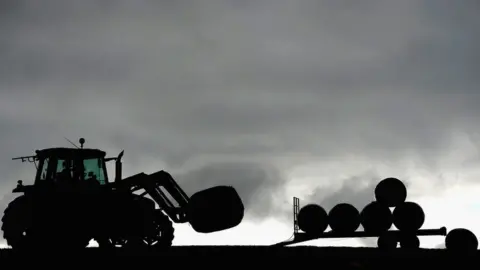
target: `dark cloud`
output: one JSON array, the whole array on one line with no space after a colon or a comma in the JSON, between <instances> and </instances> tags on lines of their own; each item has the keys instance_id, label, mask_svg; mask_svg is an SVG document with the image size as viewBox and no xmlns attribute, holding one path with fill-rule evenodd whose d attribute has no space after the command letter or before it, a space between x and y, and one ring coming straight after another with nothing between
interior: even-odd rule
<instances>
[{"instance_id":1,"label":"dark cloud","mask_svg":"<svg viewBox=\"0 0 480 270\"><path fill-rule=\"evenodd\" d=\"M277 198L283 196L283 187L286 181L279 171L275 168L262 164L251 162L219 162L215 163L211 163L201 167L189 170L184 174L175 175L181 184L185 184L187 193L191 195L201 190L215 186L222 185L232 186L236 189L243 201L245 208L245 213L247 218L261 219L277 214L280 209L272 203Z\"/></svg>"},{"instance_id":2,"label":"dark cloud","mask_svg":"<svg viewBox=\"0 0 480 270\"><path fill-rule=\"evenodd\" d=\"M281 185L297 186L304 182L283 176L304 161L335 160L345 167L345 174L333 175L326 171L318 177L331 179L316 198L327 205L342 197L362 205L370 196L369 189L357 186L358 180L345 180L355 175L365 179L387 177L385 171L398 171L398 164L408 167L403 176L407 179L418 179L418 171L428 171L432 179L463 166L473 169L479 153L468 152L478 138L479 68L478 3L474 1L444 4L437 1L312 1L213 1L193 1L55 1L2 3L0 37L0 132L2 191L8 194L18 178L33 179L32 168L10 160L14 156L33 153L33 149L69 145L64 136L76 141L78 137L86 137L88 146L103 148L113 155L125 148L125 175L165 169L178 175L186 189L194 190L210 184L234 183L257 215L275 210L267 198L283 195ZM362 174L363 169L346 162L352 156L367 162L389 165L381 174ZM461 141L470 142L460 153L453 150L459 133ZM263 164L281 164L278 173ZM456 154L445 162L448 153ZM187 171L188 166L202 169Z\"/></svg>"},{"instance_id":3,"label":"dark cloud","mask_svg":"<svg viewBox=\"0 0 480 270\"><path fill-rule=\"evenodd\" d=\"M338 179L338 182L341 183L339 188L335 189L331 188L327 189L323 188L316 188L308 198L308 201L321 205L328 213L336 204L343 203L348 203L353 205L360 211L369 203L375 200L374 190L379 181L383 179L378 175L373 172L367 172L361 175L350 177L346 179Z\"/></svg>"},{"instance_id":4,"label":"dark cloud","mask_svg":"<svg viewBox=\"0 0 480 270\"><path fill-rule=\"evenodd\" d=\"M319 204L328 211L337 204L342 203L348 203L353 205L360 211L368 204L373 201L375 201L375 188L382 180L388 177L396 177L394 176L388 176L382 175L378 172L373 170L368 170L361 174L352 176L345 179L338 177L331 179L339 184L334 184L335 188L323 188L319 187L314 189L311 194L307 199L310 202ZM410 181L407 179L399 178L403 182L407 189L407 196L410 184Z\"/></svg>"}]
</instances>

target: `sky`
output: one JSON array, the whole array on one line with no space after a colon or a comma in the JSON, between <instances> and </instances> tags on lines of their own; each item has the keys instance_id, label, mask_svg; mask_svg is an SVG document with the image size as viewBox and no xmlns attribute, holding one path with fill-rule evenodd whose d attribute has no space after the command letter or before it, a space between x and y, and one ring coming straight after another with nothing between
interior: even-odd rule
<instances>
[{"instance_id":1,"label":"sky","mask_svg":"<svg viewBox=\"0 0 480 270\"><path fill-rule=\"evenodd\" d=\"M100 1L40 1L1 1L0 7L0 168L3 173L0 183L1 211L14 196L11 192L19 178L31 184L35 165L10 160L17 156L33 154L35 149L69 145L64 136L75 142L82 136L86 139L85 147L101 148L113 157L124 149L124 176L163 170L170 172L188 194L216 185L233 185L242 197L246 208L245 220L236 228L212 234L197 234L187 225L176 225L175 245L234 244L269 245L288 239L292 234L292 200L295 195L302 204L317 203L329 210L337 202L353 203L359 210L373 199L374 186L385 177L397 177L408 185L408 200L421 203L426 215L425 228L467 228L480 235L478 191L480 174L478 145L480 141L479 102L480 39L477 33L480 23L478 1L403 0L399 1L308 0L294 1L279 0L235 1L230 0ZM376 239L314 240L305 244L320 245L373 246ZM443 237L421 237L422 247L442 246Z\"/></svg>"}]
</instances>

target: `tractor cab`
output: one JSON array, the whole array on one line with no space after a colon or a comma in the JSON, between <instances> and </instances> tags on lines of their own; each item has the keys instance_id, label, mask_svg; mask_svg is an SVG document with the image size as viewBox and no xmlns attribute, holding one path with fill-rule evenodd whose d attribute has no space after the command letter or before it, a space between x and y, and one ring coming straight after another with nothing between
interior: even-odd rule
<instances>
[{"instance_id":1,"label":"tractor cab","mask_svg":"<svg viewBox=\"0 0 480 270\"><path fill-rule=\"evenodd\" d=\"M56 183L70 181L76 182L81 181L95 181L102 185L108 184L108 178L105 163L105 152L95 149L55 148L50 148L36 151L38 163L37 173L35 179L35 184L48 183Z\"/></svg>"},{"instance_id":2,"label":"tractor cab","mask_svg":"<svg viewBox=\"0 0 480 270\"><path fill-rule=\"evenodd\" d=\"M116 157L105 158L106 154L103 150L82 148L85 141L82 137L80 140L81 148L72 143L77 148L68 148L64 147L50 148L35 151L36 155L13 158L14 161L19 159L23 162L27 161L35 163L37 169L33 185L24 186L22 180L19 180L17 186L12 192L26 192L35 186L49 186L53 184L72 183L80 183L84 182L102 186L109 184L109 182L106 165L107 161L115 160L115 167L116 173L114 182L118 182L122 176L122 168L121 159L123 155L123 151Z\"/></svg>"}]
</instances>

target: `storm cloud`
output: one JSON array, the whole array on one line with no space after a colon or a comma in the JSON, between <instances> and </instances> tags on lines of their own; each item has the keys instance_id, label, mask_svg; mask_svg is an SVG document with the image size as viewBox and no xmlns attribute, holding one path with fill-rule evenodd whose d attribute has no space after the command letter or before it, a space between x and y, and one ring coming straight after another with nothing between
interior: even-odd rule
<instances>
[{"instance_id":1,"label":"storm cloud","mask_svg":"<svg viewBox=\"0 0 480 270\"><path fill-rule=\"evenodd\" d=\"M429 178L435 186L445 188L444 179L452 179L451 171L475 168L478 161L479 70L479 4L475 1L450 2L436 1L294 1L190 1L46 1L3 1L0 8L0 135L2 182L3 193L8 194L18 178L31 181L34 167L10 160L15 156L32 154L35 149L56 146L70 146L63 136L76 141L80 136L87 139L86 147L101 148L114 155L125 148L125 175L162 169L172 172L185 189L193 192L206 186L229 183L237 186L254 217L282 212L273 202L275 197L285 197L288 210L293 187L308 183L311 191L321 185L323 191L315 199L326 204L344 197L362 205L370 195L370 189L354 187L337 191L337 185L353 186L364 180L401 175L415 186L424 187L419 179ZM317 169L308 181L289 177L291 171L306 163L315 163ZM366 167L356 167L357 159L368 167L383 166L379 174L364 174ZM341 170L329 171L321 168L334 161ZM474 182L478 174L465 174L462 179ZM362 179L347 180L358 174Z\"/></svg>"},{"instance_id":2,"label":"storm cloud","mask_svg":"<svg viewBox=\"0 0 480 270\"><path fill-rule=\"evenodd\" d=\"M281 176L277 169L265 164L258 164L246 162L220 162L218 163L209 163L202 167L190 170L184 175L178 175L179 182L187 188L187 191L190 195L201 190L215 186L222 185L233 186L237 191L242 199L246 210L245 214L247 218L261 219L271 215L276 215L281 208L277 208L273 203L275 198L282 197L283 193L283 188L287 181Z\"/></svg>"}]
</instances>

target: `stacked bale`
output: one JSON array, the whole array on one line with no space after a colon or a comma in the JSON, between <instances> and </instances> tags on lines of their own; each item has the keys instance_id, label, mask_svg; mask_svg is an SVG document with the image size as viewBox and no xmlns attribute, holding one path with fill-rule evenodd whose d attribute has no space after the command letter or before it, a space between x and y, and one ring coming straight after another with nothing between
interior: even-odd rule
<instances>
[{"instance_id":1,"label":"stacked bale","mask_svg":"<svg viewBox=\"0 0 480 270\"><path fill-rule=\"evenodd\" d=\"M398 240L402 248L417 248L420 246L420 242L416 232L423 226L425 219L425 214L422 208L416 203L407 200L407 189L403 182L396 178L390 177L384 179L378 183L375 189L375 194L376 202L386 208L391 212L392 224L401 232L401 236ZM393 207L393 212L389 209Z\"/></svg>"},{"instance_id":2,"label":"stacked bale","mask_svg":"<svg viewBox=\"0 0 480 270\"><path fill-rule=\"evenodd\" d=\"M360 214L360 220L365 232L369 232L377 234L380 234L388 230L392 226L393 222L393 216L391 210L387 206L376 201L373 201L364 207Z\"/></svg>"},{"instance_id":3,"label":"stacked bale","mask_svg":"<svg viewBox=\"0 0 480 270\"><path fill-rule=\"evenodd\" d=\"M321 234L327 229L328 225L328 215L324 208L317 204L308 204L300 209L298 216L298 225L301 230L308 234Z\"/></svg>"},{"instance_id":4,"label":"stacked bale","mask_svg":"<svg viewBox=\"0 0 480 270\"><path fill-rule=\"evenodd\" d=\"M419 248L419 240L415 233L423 226L425 219L425 214L422 208L416 203L407 200L407 189L403 182L396 178L390 177L380 181L375 188L374 193L375 200L366 205L360 213L353 205L346 203L340 203L334 206L328 214L320 205L314 204L307 205L301 209L298 215L298 224L300 229L309 234L321 234L330 226L332 232L343 234L351 233L356 231L361 224L365 232L371 233L379 236L383 235L382 239L379 238L379 245L391 247L396 246L396 242L400 241L401 246L405 248ZM468 233L455 231L450 238L450 246L458 246L456 239L465 238L464 242L469 242L471 247L477 244ZM401 233L402 237L394 239L388 232L393 224Z\"/></svg>"},{"instance_id":5,"label":"stacked bale","mask_svg":"<svg viewBox=\"0 0 480 270\"><path fill-rule=\"evenodd\" d=\"M330 211L328 215L328 222L333 232L344 233L350 233L356 231L360 224L360 214L358 210L352 205L347 203L339 203L333 207Z\"/></svg>"},{"instance_id":6,"label":"stacked bale","mask_svg":"<svg viewBox=\"0 0 480 270\"><path fill-rule=\"evenodd\" d=\"M406 187L403 182L396 178L391 177L381 180L376 186L374 192L375 201L372 202L365 206L360 215L361 223L364 231L379 234L389 230L391 226L395 223L395 218L390 208L394 208L405 203L407 196L407 192ZM400 218L404 212L409 212L413 208L417 209L408 204L404 208L409 211L400 211L397 215L397 220L403 220L399 222L404 224L403 219L405 218ZM408 228L412 226L408 224Z\"/></svg>"},{"instance_id":7,"label":"stacked bale","mask_svg":"<svg viewBox=\"0 0 480 270\"><path fill-rule=\"evenodd\" d=\"M397 238L394 234L386 232L381 234L380 234L377 240L377 244L378 248L385 250L391 250L396 248L397 246Z\"/></svg>"},{"instance_id":8,"label":"stacked bale","mask_svg":"<svg viewBox=\"0 0 480 270\"><path fill-rule=\"evenodd\" d=\"M395 207L404 202L405 202L407 196L407 192L406 187L403 182L396 178L390 177L382 180L378 183L376 187L374 192L376 201L389 207Z\"/></svg>"},{"instance_id":9,"label":"stacked bale","mask_svg":"<svg viewBox=\"0 0 480 270\"><path fill-rule=\"evenodd\" d=\"M420 241L417 235L413 234L401 234L400 237L400 247L406 249L414 249L419 248L420 244Z\"/></svg>"},{"instance_id":10,"label":"stacked bale","mask_svg":"<svg viewBox=\"0 0 480 270\"><path fill-rule=\"evenodd\" d=\"M393 223L397 229L403 232L407 232L411 233L416 231L420 229L424 223L425 219L425 215L423 210L421 206L414 202L406 201L395 207L393 211Z\"/></svg>"}]
</instances>

